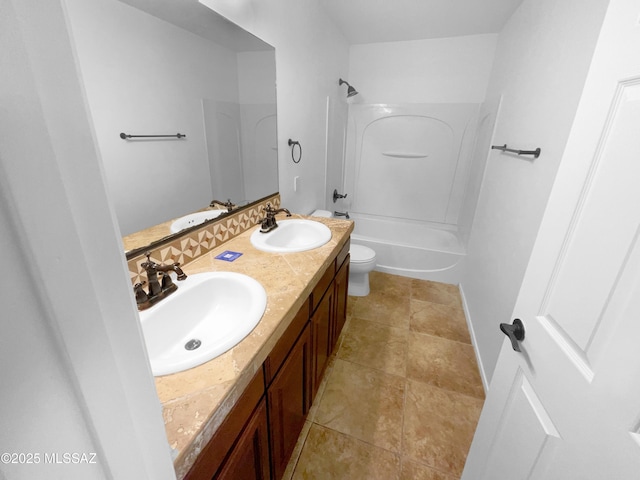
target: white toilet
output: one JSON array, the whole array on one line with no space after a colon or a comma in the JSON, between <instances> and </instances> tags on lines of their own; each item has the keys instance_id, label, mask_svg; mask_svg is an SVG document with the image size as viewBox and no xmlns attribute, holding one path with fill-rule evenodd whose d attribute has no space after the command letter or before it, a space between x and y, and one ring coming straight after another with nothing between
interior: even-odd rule
<instances>
[{"instance_id":1,"label":"white toilet","mask_svg":"<svg viewBox=\"0 0 640 480\"><path fill-rule=\"evenodd\" d=\"M372 249L363 245L351 243L350 248L350 264L348 290L349 296L366 296L370 293L369 278L369 272L373 271L376 265L376 252ZM316 210L310 215L315 216L329 218L333 217L331 212L324 210Z\"/></svg>"}]
</instances>

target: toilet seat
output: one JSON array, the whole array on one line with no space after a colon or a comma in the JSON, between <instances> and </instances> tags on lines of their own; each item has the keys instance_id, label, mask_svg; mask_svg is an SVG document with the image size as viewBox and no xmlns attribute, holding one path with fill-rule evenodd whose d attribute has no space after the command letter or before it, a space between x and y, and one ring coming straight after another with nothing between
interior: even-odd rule
<instances>
[{"instance_id":1,"label":"toilet seat","mask_svg":"<svg viewBox=\"0 0 640 480\"><path fill-rule=\"evenodd\" d=\"M373 261L375 259L376 255L375 251L372 249L363 245L355 244L351 244L350 249L350 263L365 263Z\"/></svg>"}]
</instances>

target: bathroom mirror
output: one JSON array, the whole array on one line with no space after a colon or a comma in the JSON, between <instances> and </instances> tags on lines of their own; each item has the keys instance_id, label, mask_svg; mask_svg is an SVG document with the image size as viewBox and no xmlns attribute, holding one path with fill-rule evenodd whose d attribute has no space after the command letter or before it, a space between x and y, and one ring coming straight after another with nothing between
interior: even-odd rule
<instances>
[{"instance_id":1,"label":"bathroom mirror","mask_svg":"<svg viewBox=\"0 0 640 480\"><path fill-rule=\"evenodd\" d=\"M108 188L123 237L207 207L212 200L230 201L241 207L278 191L275 72L275 49L195 0L68 0L68 10L77 51L79 69L84 83ZM129 135L174 135L165 137L143 137L121 138L121 133Z\"/></svg>"}]
</instances>

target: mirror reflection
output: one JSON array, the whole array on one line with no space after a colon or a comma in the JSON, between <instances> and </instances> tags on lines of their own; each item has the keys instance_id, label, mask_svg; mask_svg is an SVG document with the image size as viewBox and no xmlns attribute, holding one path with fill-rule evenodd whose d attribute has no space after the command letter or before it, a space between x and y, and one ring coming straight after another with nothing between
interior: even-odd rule
<instances>
[{"instance_id":1,"label":"mirror reflection","mask_svg":"<svg viewBox=\"0 0 640 480\"><path fill-rule=\"evenodd\" d=\"M278 191L275 74L275 52L273 48L194 0L176 2L172 0L68 0L68 7L79 63L102 160L107 185L123 236L139 231L205 208L215 199L225 202L229 199L238 207ZM175 135L167 138L121 138L120 133L131 135ZM177 139L177 132L186 136Z\"/></svg>"}]
</instances>

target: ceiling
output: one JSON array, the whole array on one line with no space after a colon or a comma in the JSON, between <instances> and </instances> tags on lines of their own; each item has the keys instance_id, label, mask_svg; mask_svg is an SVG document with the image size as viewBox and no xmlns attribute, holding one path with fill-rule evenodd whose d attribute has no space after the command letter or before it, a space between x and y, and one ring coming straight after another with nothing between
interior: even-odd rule
<instances>
[{"instance_id":1,"label":"ceiling","mask_svg":"<svg viewBox=\"0 0 640 480\"><path fill-rule=\"evenodd\" d=\"M329 15L336 23L350 44L357 44L426 39L500 32L504 25L523 0L319 0Z\"/></svg>"},{"instance_id":2,"label":"ceiling","mask_svg":"<svg viewBox=\"0 0 640 480\"><path fill-rule=\"evenodd\" d=\"M274 50L271 46L240 28L236 25L201 3L197 0L119 0L122 2L152 15L160 19L173 24L236 52L249 51Z\"/></svg>"}]
</instances>

